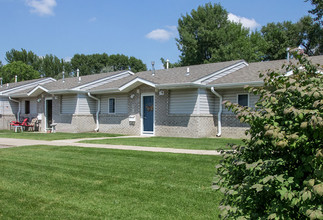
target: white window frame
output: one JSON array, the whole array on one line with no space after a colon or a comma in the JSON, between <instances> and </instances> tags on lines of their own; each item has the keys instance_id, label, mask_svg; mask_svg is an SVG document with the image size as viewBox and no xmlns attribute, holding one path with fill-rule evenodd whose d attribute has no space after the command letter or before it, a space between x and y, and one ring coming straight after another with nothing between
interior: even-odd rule
<instances>
[{"instance_id":1,"label":"white window frame","mask_svg":"<svg viewBox=\"0 0 323 220\"><path fill-rule=\"evenodd\" d=\"M156 114L155 109L155 93L142 93L141 96L141 104L140 102L141 109L140 114L141 112L141 117L140 115L141 121L141 135L149 135L154 136L155 134L155 112ZM150 132L144 131L144 121L143 117L144 109L143 102L144 96L153 96L153 132Z\"/></svg>"},{"instance_id":2,"label":"white window frame","mask_svg":"<svg viewBox=\"0 0 323 220\"><path fill-rule=\"evenodd\" d=\"M116 114L117 110L116 108L117 104L116 106L117 99L114 97L108 97L108 114ZM114 99L114 112L110 112L110 99Z\"/></svg>"},{"instance_id":3,"label":"white window frame","mask_svg":"<svg viewBox=\"0 0 323 220\"><path fill-rule=\"evenodd\" d=\"M239 95L247 95L248 101L247 106L244 107L250 107L250 94L248 93L238 93L237 96L237 104L239 104Z\"/></svg>"}]
</instances>

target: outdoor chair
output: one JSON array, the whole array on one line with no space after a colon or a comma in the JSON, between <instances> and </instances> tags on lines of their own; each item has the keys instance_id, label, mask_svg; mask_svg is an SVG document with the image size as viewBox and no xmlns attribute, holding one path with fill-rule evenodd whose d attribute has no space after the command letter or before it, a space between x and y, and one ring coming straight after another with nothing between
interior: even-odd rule
<instances>
[{"instance_id":1,"label":"outdoor chair","mask_svg":"<svg viewBox=\"0 0 323 220\"><path fill-rule=\"evenodd\" d=\"M21 125L22 126L26 129L24 130L29 130L29 128L31 128L33 132L34 130L35 124L37 120L37 118L33 118L31 122L32 123L28 123L28 118L24 119L24 120Z\"/></svg>"}]
</instances>

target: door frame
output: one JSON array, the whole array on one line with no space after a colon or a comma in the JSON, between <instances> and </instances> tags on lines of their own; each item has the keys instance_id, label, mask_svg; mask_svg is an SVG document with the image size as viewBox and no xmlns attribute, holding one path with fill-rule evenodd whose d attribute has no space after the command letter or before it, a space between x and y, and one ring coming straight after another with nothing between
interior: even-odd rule
<instances>
[{"instance_id":1,"label":"door frame","mask_svg":"<svg viewBox=\"0 0 323 220\"><path fill-rule=\"evenodd\" d=\"M155 135L155 95L152 91L152 93L142 93L141 96L141 135ZM152 96L153 98L153 130L152 132L148 131L144 131L144 117L143 119L144 111L144 97L147 96Z\"/></svg>"},{"instance_id":2,"label":"door frame","mask_svg":"<svg viewBox=\"0 0 323 220\"><path fill-rule=\"evenodd\" d=\"M47 119L47 113L48 115L47 109L48 111L47 106L47 101L50 100L52 101L52 119L53 117L53 101L51 100L54 100L50 97L51 98L45 98L45 105L44 118L45 122L44 131L46 132L49 127L48 128Z\"/></svg>"}]
</instances>

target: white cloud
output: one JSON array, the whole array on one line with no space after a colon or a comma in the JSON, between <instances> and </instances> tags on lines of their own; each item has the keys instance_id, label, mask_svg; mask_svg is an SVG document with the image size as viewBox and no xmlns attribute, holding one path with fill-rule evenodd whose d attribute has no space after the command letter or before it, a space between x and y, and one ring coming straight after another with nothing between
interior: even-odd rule
<instances>
[{"instance_id":1,"label":"white cloud","mask_svg":"<svg viewBox=\"0 0 323 220\"><path fill-rule=\"evenodd\" d=\"M243 27L250 28L250 30L252 30L261 25L259 24L254 20L256 19L249 19L245 17L241 17L233 14L231 13L229 13L228 16L228 20L233 21L231 22L241 23Z\"/></svg>"},{"instance_id":2,"label":"white cloud","mask_svg":"<svg viewBox=\"0 0 323 220\"><path fill-rule=\"evenodd\" d=\"M177 29L176 26L166 26L166 29L157 29L152 31L146 35L146 38L154 40L163 41L167 41L173 37L174 37Z\"/></svg>"},{"instance_id":3,"label":"white cloud","mask_svg":"<svg viewBox=\"0 0 323 220\"><path fill-rule=\"evenodd\" d=\"M56 0L26 0L26 4L30 7L31 7L31 12L34 13L41 15L39 16L50 15L54 15L53 8L57 5Z\"/></svg>"}]
</instances>

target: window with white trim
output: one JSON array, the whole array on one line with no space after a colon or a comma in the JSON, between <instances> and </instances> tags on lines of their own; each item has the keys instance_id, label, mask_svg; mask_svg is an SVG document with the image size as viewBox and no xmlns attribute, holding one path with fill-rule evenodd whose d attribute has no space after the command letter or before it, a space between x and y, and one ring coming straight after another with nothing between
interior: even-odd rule
<instances>
[{"instance_id":1,"label":"window with white trim","mask_svg":"<svg viewBox=\"0 0 323 220\"><path fill-rule=\"evenodd\" d=\"M115 106L116 106L115 103L115 98L109 98L109 100L108 104L109 102L108 107L109 111L107 111L111 114L116 112L115 109L116 111Z\"/></svg>"},{"instance_id":2,"label":"window with white trim","mask_svg":"<svg viewBox=\"0 0 323 220\"><path fill-rule=\"evenodd\" d=\"M238 94L238 104L242 106L249 106L249 95L247 94Z\"/></svg>"}]
</instances>

